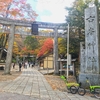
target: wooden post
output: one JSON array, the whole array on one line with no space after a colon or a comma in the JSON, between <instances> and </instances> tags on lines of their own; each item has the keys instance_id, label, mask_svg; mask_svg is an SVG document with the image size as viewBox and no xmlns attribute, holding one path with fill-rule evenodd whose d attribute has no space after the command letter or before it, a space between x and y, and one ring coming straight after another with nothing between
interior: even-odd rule
<instances>
[{"instance_id":1,"label":"wooden post","mask_svg":"<svg viewBox=\"0 0 100 100\"><path fill-rule=\"evenodd\" d=\"M62 68L63 66L61 61L59 61L60 63L60 75L62 75Z\"/></svg>"},{"instance_id":2,"label":"wooden post","mask_svg":"<svg viewBox=\"0 0 100 100\"><path fill-rule=\"evenodd\" d=\"M48 56L47 59L47 76L49 73L48 62Z\"/></svg>"},{"instance_id":3,"label":"wooden post","mask_svg":"<svg viewBox=\"0 0 100 100\"><path fill-rule=\"evenodd\" d=\"M10 32L8 42L8 47L7 54L5 67L4 74L10 74L10 70L12 61L12 55L13 45L14 39L15 25L13 24L11 24Z\"/></svg>"}]
</instances>

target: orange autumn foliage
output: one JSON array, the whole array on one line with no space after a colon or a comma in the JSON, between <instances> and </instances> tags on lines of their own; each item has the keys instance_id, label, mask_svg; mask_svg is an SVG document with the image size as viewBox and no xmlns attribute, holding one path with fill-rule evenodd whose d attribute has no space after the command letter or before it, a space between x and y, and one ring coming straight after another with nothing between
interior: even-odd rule
<instances>
[{"instance_id":1,"label":"orange autumn foliage","mask_svg":"<svg viewBox=\"0 0 100 100\"><path fill-rule=\"evenodd\" d=\"M22 55L29 54L34 54L34 50L30 50L25 47L23 49L22 47L21 53Z\"/></svg>"},{"instance_id":2,"label":"orange autumn foliage","mask_svg":"<svg viewBox=\"0 0 100 100\"><path fill-rule=\"evenodd\" d=\"M52 52L53 48L53 40L51 38L47 38L49 39L46 39L44 43L43 44L43 45L40 50L38 54L38 58L39 57L50 52Z\"/></svg>"},{"instance_id":3,"label":"orange autumn foliage","mask_svg":"<svg viewBox=\"0 0 100 100\"><path fill-rule=\"evenodd\" d=\"M0 17L11 18L12 19L25 20L34 21L38 15L36 13L32 8L30 5L30 4L27 3L27 0L5 0L7 1L3 0L0 0Z\"/></svg>"}]
</instances>

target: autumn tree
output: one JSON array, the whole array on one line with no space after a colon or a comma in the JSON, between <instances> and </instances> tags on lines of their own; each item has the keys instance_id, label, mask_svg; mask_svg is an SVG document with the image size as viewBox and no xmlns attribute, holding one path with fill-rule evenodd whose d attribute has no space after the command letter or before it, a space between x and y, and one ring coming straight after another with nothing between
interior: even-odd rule
<instances>
[{"instance_id":1,"label":"autumn tree","mask_svg":"<svg viewBox=\"0 0 100 100\"><path fill-rule=\"evenodd\" d=\"M26 1L28 0L6 0L6 3L4 0L0 0L0 16L2 17L14 19L27 20L35 21L34 20L36 19L37 15L35 11L34 11L30 5L30 3L29 5Z\"/></svg>"},{"instance_id":2,"label":"autumn tree","mask_svg":"<svg viewBox=\"0 0 100 100\"><path fill-rule=\"evenodd\" d=\"M59 57L62 58L66 58L67 49L66 46L67 48L66 41L67 43L66 39L60 38L58 38L58 49Z\"/></svg>"},{"instance_id":3,"label":"autumn tree","mask_svg":"<svg viewBox=\"0 0 100 100\"><path fill-rule=\"evenodd\" d=\"M6 49L5 47L7 43L8 38L8 34L6 33L0 33L0 58L1 60L3 50Z\"/></svg>"},{"instance_id":4,"label":"autumn tree","mask_svg":"<svg viewBox=\"0 0 100 100\"><path fill-rule=\"evenodd\" d=\"M15 56L20 54L20 52L24 46L23 40L20 34L15 34L14 42L13 47L13 57L17 57Z\"/></svg>"},{"instance_id":5,"label":"autumn tree","mask_svg":"<svg viewBox=\"0 0 100 100\"><path fill-rule=\"evenodd\" d=\"M38 55L37 56L39 57L44 55L53 51L53 42L52 38L47 38L44 42L42 46L39 51Z\"/></svg>"},{"instance_id":6,"label":"autumn tree","mask_svg":"<svg viewBox=\"0 0 100 100\"><path fill-rule=\"evenodd\" d=\"M39 46L39 42L35 36L27 36L24 41L24 47L23 47L21 51L20 49L21 54L24 55L29 55L27 56L32 55L36 55L36 52Z\"/></svg>"},{"instance_id":7,"label":"autumn tree","mask_svg":"<svg viewBox=\"0 0 100 100\"><path fill-rule=\"evenodd\" d=\"M39 45L39 43L36 37L34 36L27 36L25 40L24 39L24 43L26 47L27 48L31 50L32 50L36 49Z\"/></svg>"}]
</instances>

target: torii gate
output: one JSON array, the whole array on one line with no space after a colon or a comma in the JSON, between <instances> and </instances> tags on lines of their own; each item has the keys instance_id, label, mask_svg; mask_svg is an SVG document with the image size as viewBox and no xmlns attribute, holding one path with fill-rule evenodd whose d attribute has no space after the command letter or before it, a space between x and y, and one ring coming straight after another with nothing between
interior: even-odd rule
<instances>
[{"instance_id":1,"label":"torii gate","mask_svg":"<svg viewBox=\"0 0 100 100\"><path fill-rule=\"evenodd\" d=\"M34 23L38 24L38 28L44 28L49 29L47 28L55 30L54 31L54 33L47 33L49 34L41 33L37 34L40 36L50 37L54 37L54 50L53 54L54 60L54 74L58 74L59 73L58 62L58 37L67 38L67 36L63 34L58 34L58 29L65 29L63 26L64 23L56 24L58 23L52 23L40 22L36 22ZM7 71L8 69L10 72L10 67L8 66L11 66L12 54L13 45L14 39L15 30L15 26L31 27L32 27L33 22L28 21L14 20L6 18L1 18L0 16L0 24L6 25L10 25L11 26L10 28L10 32L8 42L8 48L7 52L8 50L7 55L5 67Z\"/></svg>"}]
</instances>

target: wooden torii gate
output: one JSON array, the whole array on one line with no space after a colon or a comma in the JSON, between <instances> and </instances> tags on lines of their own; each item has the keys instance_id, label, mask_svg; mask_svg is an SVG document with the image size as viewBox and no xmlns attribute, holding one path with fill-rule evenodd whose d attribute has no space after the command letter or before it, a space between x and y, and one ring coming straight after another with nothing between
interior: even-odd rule
<instances>
[{"instance_id":1,"label":"wooden torii gate","mask_svg":"<svg viewBox=\"0 0 100 100\"><path fill-rule=\"evenodd\" d=\"M12 53L14 38L15 30L15 26L31 27L32 27L33 22L28 21L14 20L5 18L1 18L0 16L0 24L7 25L11 26L10 27L10 32L8 42L8 49L5 67L5 74L10 74L10 68L12 59ZM56 24L58 23L52 23L40 22L36 22L34 23L38 24L38 28L40 28L53 29L54 31L54 33L47 33L49 34L41 33L37 34L40 36L50 37L54 37L54 50L53 54L54 60L54 74L58 74L59 73L58 62L58 37L67 38L67 36L63 34L58 34L58 29L65 29L63 25L65 23ZM9 70L9 73L6 72L8 72Z\"/></svg>"}]
</instances>

